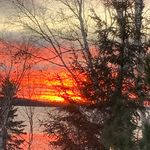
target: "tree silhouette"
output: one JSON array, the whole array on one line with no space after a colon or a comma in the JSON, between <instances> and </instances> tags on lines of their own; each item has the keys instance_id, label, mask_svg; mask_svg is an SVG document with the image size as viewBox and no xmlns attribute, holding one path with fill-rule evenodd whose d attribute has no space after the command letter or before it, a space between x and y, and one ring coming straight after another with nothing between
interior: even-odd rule
<instances>
[{"instance_id":1,"label":"tree silhouette","mask_svg":"<svg viewBox=\"0 0 150 150\"><path fill-rule=\"evenodd\" d=\"M21 146L25 140L22 137L23 134L25 134L24 129L25 125L23 125L24 121L20 121L16 120L17 115L18 116L17 112L17 108L14 108L13 104L12 106L13 99L16 95L16 87L14 83L8 78L7 78L3 81L2 86L1 96L3 97L3 98L1 102L0 113L0 130L1 128L0 137L1 140L0 144L0 148L3 150L14 149L22 149Z\"/></svg>"}]
</instances>

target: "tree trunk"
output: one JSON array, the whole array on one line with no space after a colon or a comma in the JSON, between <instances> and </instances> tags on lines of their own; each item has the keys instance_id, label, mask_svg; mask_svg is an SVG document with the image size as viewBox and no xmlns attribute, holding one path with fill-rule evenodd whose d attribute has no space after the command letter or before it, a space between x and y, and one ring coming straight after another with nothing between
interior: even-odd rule
<instances>
[{"instance_id":1,"label":"tree trunk","mask_svg":"<svg viewBox=\"0 0 150 150\"><path fill-rule=\"evenodd\" d=\"M0 118L2 118L1 122L1 126L0 139L0 150L6 150L7 138L7 132L6 125L8 120L8 116L10 109L9 105L7 103L6 101L6 103L2 109L2 117Z\"/></svg>"}]
</instances>

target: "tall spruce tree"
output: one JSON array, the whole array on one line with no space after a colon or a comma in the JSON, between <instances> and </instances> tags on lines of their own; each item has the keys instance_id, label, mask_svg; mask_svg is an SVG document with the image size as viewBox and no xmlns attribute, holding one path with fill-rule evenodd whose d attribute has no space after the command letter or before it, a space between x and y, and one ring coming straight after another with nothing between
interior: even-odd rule
<instances>
[{"instance_id":1,"label":"tall spruce tree","mask_svg":"<svg viewBox=\"0 0 150 150\"><path fill-rule=\"evenodd\" d=\"M149 150L150 148L150 116L149 107L148 110L145 111L148 111L147 114L144 114L143 124L142 133L142 138L140 144L140 146L141 150ZM149 53L144 61L145 63L144 65L145 75L146 79L145 77L146 82L150 85L150 58ZM149 101L149 96L148 94L146 101ZM148 42L148 48L149 46L150 42L149 44Z\"/></svg>"},{"instance_id":2,"label":"tall spruce tree","mask_svg":"<svg viewBox=\"0 0 150 150\"><path fill-rule=\"evenodd\" d=\"M104 144L107 148L111 148L114 150L133 150L139 148L135 136L134 132L137 127L138 123L134 120L137 116L138 109L142 109L142 97L144 96L143 89L143 85L144 85L141 72L139 72L139 67L141 64L141 56L144 56L145 51L142 44L141 37L142 16L143 6L143 1L129 0L113 0L111 1L106 1L109 3L105 4L114 11L114 25L109 26L103 29L105 25L99 18L99 27L102 28L98 31L99 39L99 46L103 59L106 63L116 67L116 76L115 81L113 86L114 90L111 95L109 100L110 102L110 114L109 118L105 121L103 131L103 138ZM115 68L110 68L113 70Z\"/></svg>"},{"instance_id":3,"label":"tall spruce tree","mask_svg":"<svg viewBox=\"0 0 150 150\"><path fill-rule=\"evenodd\" d=\"M21 146L25 140L21 137L24 133L25 135L24 129L25 125L23 125L24 121L20 121L16 120L17 115L18 116L17 112L17 108L14 107L12 103L13 103L13 99L15 98L16 94L16 88L15 83L14 83L8 78L7 78L3 81L2 86L2 90L0 94L1 94L2 99L0 103L0 149L3 150L11 150L22 149Z\"/></svg>"}]
</instances>

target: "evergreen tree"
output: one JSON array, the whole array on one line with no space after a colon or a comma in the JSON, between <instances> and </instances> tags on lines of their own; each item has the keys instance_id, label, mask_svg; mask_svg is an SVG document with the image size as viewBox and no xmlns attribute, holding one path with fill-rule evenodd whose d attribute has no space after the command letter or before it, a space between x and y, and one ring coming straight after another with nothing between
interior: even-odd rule
<instances>
[{"instance_id":1,"label":"evergreen tree","mask_svg":"<svg viewBox=\"0 0 150 150\"><path fill-rule=\"evenodd\" d=\"M103 121L100 119L102 119L101 112L98 112L95 108L94 110L90 110L85 107L78 107L74 105L71 106L69 106L62 108L58 108L54 111L52 111L48 113L48 117L49 119L45 121L44 122L43 124L45 128L44 132L45 132L50 136L55 135L53 136L57 138L53 141L50 141L50 145L54 146L59 147L63 150L77 150L75 149L82 150L106 150L103 145L101 140L101 125Z\"/></svg>"},{"instance_id":2,"label":"evergreen tree","mask_svg":"<svg viewBox=\"0 0 150 150\"><path fill-rule=\"evenodd\" d=\"M123 1L116 0L108 1L107 6L115 11L116 15L114 15L115 20L114 21L114 25L109 26L102 22L101 19L97 18L100 29L98 30L99 40L99 45L103 59L107 64L109 63L117 68L116 71L117 77L116 75L115 81L113 85L114 90L109 100L110 102L110 115L108 119L104 123L103 133L103 137L104 145L109 148L111 147L114 150L131 150L138 149L137 139L136 138L134 132L137 127L138 123L135 118L139 117L138 116L138 110L142 108L142 100L145 94L143 89L145 84L142 76L142 72L140 72L139 68L142 64L142 60L146 52L145 51L144 46L141 40L142 15L143 7L143 1L129 0L121 0ZM115 68L110 68L113 70ZM129 95L132 94L133 96Z\"/></svg>"},{"instance_id":3,"label":"evergreen tree","mask_svg":"<svg viewBox=\"0 0 150 150\"><path fill-rule=\"evenodd\" d=\"M143 126L142 133L142 138L140 144L140 146L141 150L149 150L150 148L150 116L149 112L148 113L146 117L146 114L144 114ZM150 84L150 58L149 53L147 57L146 56L144 68L146 75L145 73L146 77L145 75L146 78L145 79L148 84ZM149 95L148 95L147 99L148 98L147 100L149 100ZM149 110L148 110L146 111L150 111Z\"/></svg>"},{"instance_id":4,"label":"evergreen tree","mask_svg":"<svg viewBox=\"0 0 150 150\"><path fill-rule=\"evenodd\" d=\"M3 81L2 86L1 97L3 98L1 102L0 113L0 130L1 128L0 137L1 141L0 146L2 150L11 150L22 149L21 146L25 140L21 137L24 133L25 135L24 129L25 125L23 125L24 121L20 121L16 120L17 114L17 108L14 108L14 106L12 104L14 97L15 99L16 93L16 88L15 83L14 83L8 78L7 78Z\"/></svg>"}]
</instances>

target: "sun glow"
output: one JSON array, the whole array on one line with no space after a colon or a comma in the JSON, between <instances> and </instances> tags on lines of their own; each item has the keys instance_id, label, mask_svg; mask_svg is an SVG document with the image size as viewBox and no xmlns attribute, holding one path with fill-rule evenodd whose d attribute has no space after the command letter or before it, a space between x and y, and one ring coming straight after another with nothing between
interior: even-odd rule
<instances>
[{"instance_id":1,"label":"sun glow","mask_svg":"<svg viewBox=\"0 0 150 150\"><path fill-rule=\"evenodd\" d=\"M53 73L49 74L50 71L46 70L48 71L41 71L43 72L37 71L32 71L32 73L29 73L29 76L25 76L23 80L22 81L19 92L18 93L18 97L21 97L29 99L44 101L54 102L63 103L67 103L67 99L69 101L71 100L75 102L82 102L82 99L80 95L78 90L75 85L75 81L64 71L60 71L57 73ZM59 77L58 75L59 73Z\"/></svg>"}]
</instances>

